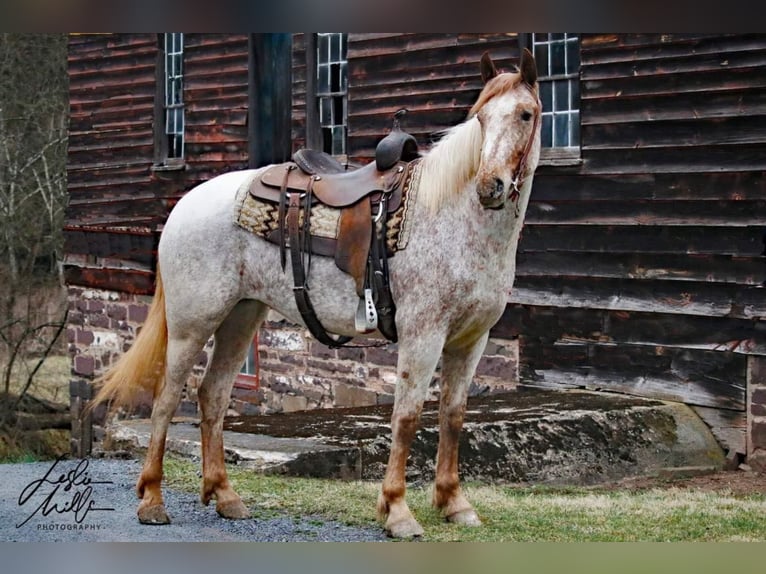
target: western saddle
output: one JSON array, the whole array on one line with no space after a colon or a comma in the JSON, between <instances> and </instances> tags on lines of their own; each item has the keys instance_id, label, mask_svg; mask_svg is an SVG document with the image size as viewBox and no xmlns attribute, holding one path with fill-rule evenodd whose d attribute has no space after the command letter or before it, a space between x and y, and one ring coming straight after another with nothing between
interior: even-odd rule
<instances>
[{"instance_id":1,"label":"western saddle","mask_svg":"<svg viewBox=\"0 0 766 574\"><path fill-rule=\"evenodd\" d=\"M301 149L294 154L293 161L273 166L251 184L250 193L259 200L278 205L277 228L266 238L279 246L281 265L285 269L288 249L292 268L295 300L306 325L315 338L334 349L346 345L353 337L331 335L325 330L317 316L309 296L308 278L312 254L334 257L337 267L352 276L360 299L355 318L355 328L360 333L369 333L377 329L390 341L396 342L395 307L390 288L386 239L386 223L388 215L400 207L403 195L403 183L419 154L415 138L398 128L398 114L393 129L376 147L375 161L357 169L347 169L333 157L323 152ZM340 211L336 240L312 236L310 232L311 206L322 204Z\"/></svg>"}]
</instances>

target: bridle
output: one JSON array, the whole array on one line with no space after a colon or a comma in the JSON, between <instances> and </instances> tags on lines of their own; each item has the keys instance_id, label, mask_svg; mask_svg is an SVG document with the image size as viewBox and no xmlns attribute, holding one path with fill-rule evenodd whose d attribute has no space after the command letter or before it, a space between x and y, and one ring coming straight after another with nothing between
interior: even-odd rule
<instances>
[{"instance_id":1,"label":"bridle","mask_svg":"<svg viewBox=\"0 0 766 574\"><path fill-rule=\"evenodd\" d=\"M526 170L527 162L533 146L541 114L541 102L530 86L524 84L535 97L537 101L537 109L534 114L534 119L531 134L526 144L520 160L514 173L511 179L511 189L509 199L516 204L517 215L518 213L518 200L520 196L520 190L526 177Z\"/></svg>"}]
</instances>

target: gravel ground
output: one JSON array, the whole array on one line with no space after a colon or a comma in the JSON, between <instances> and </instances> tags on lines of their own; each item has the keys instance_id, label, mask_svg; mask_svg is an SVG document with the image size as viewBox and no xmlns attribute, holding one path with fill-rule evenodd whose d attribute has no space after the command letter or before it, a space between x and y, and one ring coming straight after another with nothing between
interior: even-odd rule
<instances>
[{"instance_id":1,"label":"gravel ground","mask_svg":"<svg viewBox=\"0 0 766 574\"><path fill-rule=\"evenodd\" d=\"M381 528L362 529L314 517L293 518L288 516L231 521L222 519L215 513L214 505L203 507L196 495L164 488L166 508L173 521L171 525L159 526L140 525L135 514L138 501L134 490L141 464L134 460L93 459L81 463L76 460L65 460L57 463L45 482L21 504L23 496L34 489L34 482L43 479L51 468L52 462L0 465L0 541L62 542L133 541L141 542L248 541L271 542L313 541L382 541L386 538ZM97 510L110 507L115 510Z\"/></svg>"}]
</instances>

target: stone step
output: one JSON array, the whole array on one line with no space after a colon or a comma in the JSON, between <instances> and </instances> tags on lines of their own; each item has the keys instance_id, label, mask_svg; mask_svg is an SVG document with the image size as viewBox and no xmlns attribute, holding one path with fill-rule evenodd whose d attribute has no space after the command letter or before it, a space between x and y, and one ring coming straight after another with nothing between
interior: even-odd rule
<instances>
[{"instance_id":1,"label":"stone step","mask_svg":"<svg viewBox=\"0 0 766 574\"><path fill-rule=\"evenodd\" d=\"M724 463L724 454L705 423L686 405L597 392L523 389L508 393L470 399L460 442L460 475L465 480L510 483L565 485L588 485L641 476L656 476L670 468L720 469ZM224 440L228 460L263 472L329 478L381 479L390 450L390 405L305 411L286 414L230 417L225 420ZM438 444L438 402L425 404L408 463L408 481L432 481ZM169 430L167 450L200 457L199 429L196 421L176 421ZM111 438L144 448L148 445L149 423L143 419L115 422L110 432Z\"/></svg>"}]
</instances>

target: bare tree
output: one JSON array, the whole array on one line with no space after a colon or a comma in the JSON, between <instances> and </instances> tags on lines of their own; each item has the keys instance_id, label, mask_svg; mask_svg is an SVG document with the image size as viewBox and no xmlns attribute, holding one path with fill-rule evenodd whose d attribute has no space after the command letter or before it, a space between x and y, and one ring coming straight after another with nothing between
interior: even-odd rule
<instances>
[{"instance_id":1,"label":"bare tree","mask_svg":"<svg viewBox=\"0 0 766 574\"><path fill-rule=\"evenodd\" d=\"M36 374L64 328L66 306L59 262L63 244L62 231L66 199L66 141L68 109L67 98L66 36L62 34L30 34L2 33L0 37L0 367L0 379L6 402L0 410L15 408L21 396L28 391ZM21 371L23 383L18 395L8 405L11 377L14 370ZM41 303L41 294L55 292L57 285L59 292L59 306Z\"/></svg>"}]
</instances>

